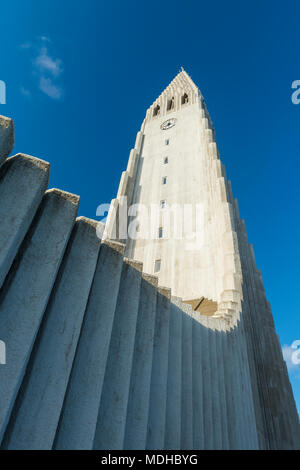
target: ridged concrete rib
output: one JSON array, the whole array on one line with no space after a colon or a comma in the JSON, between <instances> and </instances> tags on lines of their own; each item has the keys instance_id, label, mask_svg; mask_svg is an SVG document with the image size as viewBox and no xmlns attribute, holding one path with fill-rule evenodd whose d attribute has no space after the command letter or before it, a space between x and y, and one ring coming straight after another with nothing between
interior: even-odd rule
<instances>
[{"instance_id":1,"label":"ridged concrete rib","mask_svg":"<svg viewBox=\"0 0 300 470\"><path fill-rule=\"evenodd\" d=\"M19 257L13 265L1 292L0 309L0 337L7 344L9 360L5 366L0 368L0 424L0 438L2 438L31 353L51 292L75 219L77 211L78 200L75 196L56 190L46 193L38 213L20 250Z\"/></svg>"}]
</instances>

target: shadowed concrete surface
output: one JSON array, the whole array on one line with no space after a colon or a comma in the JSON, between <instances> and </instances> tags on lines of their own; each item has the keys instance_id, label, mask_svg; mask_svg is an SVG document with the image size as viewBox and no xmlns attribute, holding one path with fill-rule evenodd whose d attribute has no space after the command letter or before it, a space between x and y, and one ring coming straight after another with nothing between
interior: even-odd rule
<instances>
[{"instance_id":1,"label":"shadowed concrete surface","mask_svg":"<svg viewBox=\"0 0 300 470\"><path fill-rule=\"evenodd\" d=\"M12 119L2 116L0 116L0 166L1 166L6 157L9 155L13 148L14 144L14 124L12 120Z\"/></svg>"},{"instance_id":2,"label":"shadowed concrete surface","mask_svg":"<svg viewBox=\"0 0 300 470\"><path fill-rule=\"evenodd\" d=\"M2 449L299 449L299 420L287 371L260 275L256 265L236 203L228 196L241 267L243 300L233 290L225 289L217 311L202 315L199 307L200 295L195 309L172 294L170 289L158 285L158 278L143 272L142 263L124 257L125 244L107 239L100 241L96 234L97 222L82 217L76 218L79 200L77 196L55 189L45 192L48 183L49 165L41 160L22 154L7 159L13 145L12 120L0 118L0 153L3 157L0 172L0 278L2 285L0 292L0 339L6 343L6 365L0 364L0 436ZM131 168L137 167L136 161L131 159Z\"/></svg>"}]
</instances>

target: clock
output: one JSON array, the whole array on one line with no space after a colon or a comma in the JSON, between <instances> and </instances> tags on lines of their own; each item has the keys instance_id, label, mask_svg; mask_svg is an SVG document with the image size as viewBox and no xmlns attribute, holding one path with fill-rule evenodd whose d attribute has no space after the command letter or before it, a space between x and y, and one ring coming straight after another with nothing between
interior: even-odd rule
<instances>
[{"instance_id":1,"label":"clock","mask_svg":"<svg viewBox=\"0 0 300 470\"><path fill-rule=\"evenodd\" d=\"M167 130L171 128L175 125L176 121L176 119L174 118L172 118L162 123L161 128L163 130Z\"/></svg>"}]
</instances>

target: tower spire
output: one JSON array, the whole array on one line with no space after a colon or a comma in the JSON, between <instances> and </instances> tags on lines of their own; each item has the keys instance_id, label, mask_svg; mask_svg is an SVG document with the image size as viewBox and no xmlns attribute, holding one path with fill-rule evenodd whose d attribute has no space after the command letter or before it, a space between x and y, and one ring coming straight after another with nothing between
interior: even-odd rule
<instances>
[{"instance_id":1,"label":"tower spire","mask_svg":"<svg viewBox=\"0 0 300 470\"><path fill-rule=\"evenodd\" d=\"M185 71L181 65L179 72L150 107L147 112L146 117L147 121L153 117L165 115L170 109L179 110L182 104L186 104L187 97L190 104L194 104L203 98L200 91L186 71ZM175 107L170 107L172 101Z\"/></svg>"}]
</instances>

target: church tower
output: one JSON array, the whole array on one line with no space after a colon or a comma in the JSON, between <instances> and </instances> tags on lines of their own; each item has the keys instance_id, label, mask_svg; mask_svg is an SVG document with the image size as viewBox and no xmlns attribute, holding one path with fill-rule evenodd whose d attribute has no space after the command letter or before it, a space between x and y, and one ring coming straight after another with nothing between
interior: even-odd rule
<instances>
[{"instance_id":1,"label":"church tower","mask_svg":"<svg viewBox=\"0 0 300 470\"><path fill-rule=\"evenodd\" d=\"M170 288L173 296L181 298L184 303L191 305L196 317L201 323L205 317L209 319L208 327L212 329L219 328L227 334L238 335L245 347L254 414L257 444L260 449L294 448L299 446L299 419L279 340L275 330L270 304L266 298L261 273L256 266L252 245L248 243L244 220L240 218L237 201L233 198L231 184L227 179L225 169L220 159L213 126L201 92L186 72L182 68L177 76L148 109L130 156L127 169L122 175L117 197L112 202L105 229L104 238L116 240L126 244L125 254L128 258L143 263L143 272L157 276L159 285Z\"/></svg>"},{"instance_id":2,"label":"church tower","mask_svg":"<svg viewBox=\"0 0 300 470\"><path fill-rule=\"evenodd\" d=\"M120 202L127 195L127 205L139 204L134 215L139 229L135 237L128 236L126 253L128 257L143 262L145 272L157 275L160 284L171 288L173 294L211 314L216 312L218 306L223 316L228 305L224 301L240 302L241 284L240 264L237 256L232 224L232 216L230 202L230 185L226 180L225 171L219 157L212 124L202 95L186 72L182 70L147 111L141 130L138 134L135 148L131 153L127 170L123 174L117 198ZM133 217L129 217L129 230L134 224Z\"/></svg>"}]
</instances>

